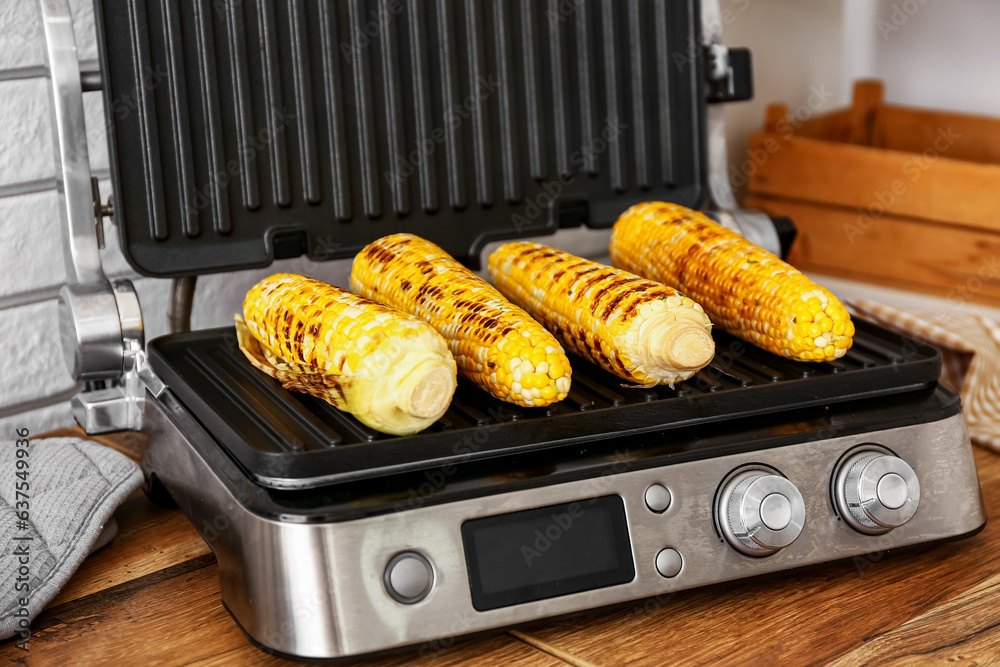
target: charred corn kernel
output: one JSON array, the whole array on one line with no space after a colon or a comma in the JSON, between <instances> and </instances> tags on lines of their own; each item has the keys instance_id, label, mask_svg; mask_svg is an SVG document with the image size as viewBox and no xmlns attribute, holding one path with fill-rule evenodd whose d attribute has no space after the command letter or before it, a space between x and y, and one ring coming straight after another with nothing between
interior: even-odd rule
<instances>
[{"instance_id":1,"label":"charred corn kernel","mask_svg":"<svg viewBox=\"0 0 1000 667\"><path fill-rule=\"evenodd\" d=\"M644 384L672 384L688 378L711 361L714 351L710 320L699 305L673 288L536 243L519 242L503 245L488 258L490 278L503 294L532 314L572 350L624 379ZM534 369L541 373L543 363L550 368L563 362L547 358Z\"/></svg>"},{"instance_id":2,"label":"charred corn kernel","mask_svg":"<svg viewBox=\"0 0 1000 667\"><path fill-rule=\"evenodd\" d=\"M444 339L431 327L417 318L378 305L337 287L298 275L276 274L253 286L243 304L244 318L236 317L239 345L253 365L279 380L286 389L305 392L323 399L339 409L351 413L363 423L381 432L402 435L419 432L441 417L446 410L456 387L456 365Z\"/></svg>"},{"instance_id":3,"label":"charred corn kernel","mask_svg":"<svg viewBox=\"0 0 1000 667\"><path fill-rule=\"evenodd\" d=\"M798 360L827 361L843 356L851 346L854 329L847 311L834 295L779 258L698 212L673 204L651 202L633 206L620 217L613 229L610 245L610 254L615 265L653 280L676 286L698 300L716 325L771 352Z\"/></svg>"},{"instance_id":4,"label":"charred corn kernel","mask_svg":"<svg viewBox=\"0 0 1000 667\"><path fill-rule=\"evenodd\" d=\"M495 289L432 243L411 234L397 234L380 239L365 248L355 258L351 275L352 288L365 297L412 314L426 321L447 339L461 374L496 398L524 406L545 406L565 398L569 391L571 370L568 360L557 340L522 309L510 303ZM535 375L535 366L545 361L551 354L561 370L558 375ZM553 392L544 392L544 387L551 387Z\"/></svg>"}]
</instances>

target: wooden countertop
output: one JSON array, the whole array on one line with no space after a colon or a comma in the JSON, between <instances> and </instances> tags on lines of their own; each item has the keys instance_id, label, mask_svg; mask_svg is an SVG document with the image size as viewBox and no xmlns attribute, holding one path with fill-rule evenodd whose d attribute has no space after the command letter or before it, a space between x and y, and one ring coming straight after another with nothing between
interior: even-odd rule
<instances>
[{"instance_id":1,"label":"wooden countertop","mask_svg":"<svg viewBox=\"0 0 1000 667\"><path fill-rule=\"evenodd\" d=\"M982 533L970 539L829 564L678 593L667 598L642 600L613 610L596 611L568 619L537 622L490 636L458 641L450 646L351 663L373 667L419 664L431 666L502 664L512 667L563 665L643 665L762 664L905 665L935 663L979 665L1000 663L1000 473L1000 456L977 448L975 455L990 522ZM30 654L16 649L12 640L0 644L0 658L23 664L264 665L293 664L268 656L250 644L221 604L216 561L208 548L179 510L158 507L136 493L116 513L120 533L110 544L89 557L33 625Z\"/></svg>"}]
</instances>

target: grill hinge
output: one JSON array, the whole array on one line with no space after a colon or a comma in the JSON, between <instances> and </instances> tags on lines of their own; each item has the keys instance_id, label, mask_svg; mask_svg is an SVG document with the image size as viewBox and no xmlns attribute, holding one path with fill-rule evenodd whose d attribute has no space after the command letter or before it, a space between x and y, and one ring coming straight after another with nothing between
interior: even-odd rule
<instances>
[{"instance_id":1,"label":"grill hinge","mask_svg":"<svg viewBox=\"0 0 1000 667\"><path fill-rule=\"evenodd\" d=\"M71 398L71 407L75 419L89 435L126 430L138 431L142 429L143 402L147 391L154 398L159 398L166 389L165 385L152 370L143 351L138 351L131 357L134 366L120 378L109 383L105 386L98 386L90 382L87 390Z\"/></svg>"},{"instance_id":2,"label":"grill hinge","mask_svg":"<svg viewBox=\"0 0 1000 667\"><path fill-rule=\"evenodd\" d=\"M103 218L114 216L113 199L109 196L107 203L102 206L98 179L92 176L91 181L94 212L95 230L99 249L105 249L105 243Z\"/></svg>"},{"instance_id":3,"label":"grill hinge","mask_svg":"<svg viewBox=\"0 0 1000 667\"><path fill-rule=\"evenodd\" d=\"M794 227L788 219L778 226L763 212L741 208L733 191L729 176L729 163L727 151L724 106L709 103L707 111L708 185L710 198L708 214L721 224L736 231L754 243L783 258L794 236ZM723 102L750 99L752 92L750 53L745 49L729 49L722 42L722 17L718 0L703 0L701 4L702 34L705 40L703 51L705 62L706 96L709 102ZM787 234L787 226L792 228L791 234Z\"/></svg>"},{"instance_id":4,"label":"grill hinge","mask_svg":"<svg viewBox=\"0 0 1000 667\"><path fill-rule=\"evenodd\" d=\"M745 101L753 98L753 86L751 52L745 48L729 48L721 44L714 43L708 45L704 51L706 60L705 69L707 84L707 99L709 103Z\"/></svg>"}]
</instances>

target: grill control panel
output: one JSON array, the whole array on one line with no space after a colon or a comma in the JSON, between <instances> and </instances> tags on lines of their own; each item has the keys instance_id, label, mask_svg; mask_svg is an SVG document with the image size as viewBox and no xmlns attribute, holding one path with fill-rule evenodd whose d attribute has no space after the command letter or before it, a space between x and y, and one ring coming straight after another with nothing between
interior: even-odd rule
<instances>
[{"instance_id":1,"label":"grill control panel","mask_svg":"<svg viewBox=\"0 0 1000 667\"><path fill-rule=\"evenodd\" d=\"M716 495L714 515L718 530L727 543L738 551L749 556L768 556L788 546L799 537L806 521L806 504L796 485L777 471L763 466L751 465L736 469L724 478ZM836 466L832 481L832 496L837 514L852 528L865 535L881 535L908 522L916 513L920 499L920 485L916 473L908 463L880 444L867 444L849 451ZM828 514L825 518L831 521L834 517Z\"/></svg>"},{"instance_id":2,"label":"grill control panel","mask_svg":"<svg viewBox=\"0 0 1000 667\"><path fill-rule=\"evenodd\" d=\"M956 413L937 420L832 437L818 431L790 444L649 466L643 449L620 452L631 465L618 472L335 522L294 523L263 518L237 505L232 531L221 531L214 546L220 566L223 598L250 636L262 640L293 627L295 641L281 647L303 657L355 655L535 620L761 574L972 534L984 525L986 519L963 415ZM146 418L159 446L150 448L146 461L172 492L215 494L210 502L188 506L194 526L210 525L214 510L229 501L206 461L194 455L205 447L199 425L180 411L164 412L162 401L148 401ZM303 619L292 612L313 600L316 590L331 586L337 604L320 605ZM273 615L257 616L246 595L249 589L276 601ZM164 420L178 418L173 448L163 448ZM878 524L878 529L859 530L848 518ZM221 456L212 465L227 464Z\"/></svg>"}]
</instances>

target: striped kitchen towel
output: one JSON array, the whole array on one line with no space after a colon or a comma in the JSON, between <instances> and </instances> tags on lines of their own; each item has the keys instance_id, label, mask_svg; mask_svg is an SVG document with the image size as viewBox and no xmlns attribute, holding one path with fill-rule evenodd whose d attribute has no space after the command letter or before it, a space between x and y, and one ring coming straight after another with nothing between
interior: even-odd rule
<instances>
[{"instance_id":1,"label":"striped kitchen towel","mask_svg":"<svg viewBox=\"0 0 1000 667\"><path fill-rule=\"evenodd\" d=\"M949 310L930 311L907 308L906 310L880 303L857 299L846 302L853 313L922 342L942 349L942 382L960 393L970 437L974 443L1000 452L1000 323L980 315Z\"/></svg>"}]
</instances>

